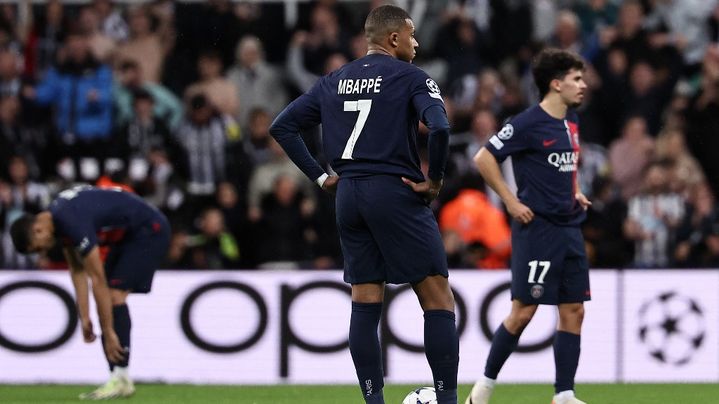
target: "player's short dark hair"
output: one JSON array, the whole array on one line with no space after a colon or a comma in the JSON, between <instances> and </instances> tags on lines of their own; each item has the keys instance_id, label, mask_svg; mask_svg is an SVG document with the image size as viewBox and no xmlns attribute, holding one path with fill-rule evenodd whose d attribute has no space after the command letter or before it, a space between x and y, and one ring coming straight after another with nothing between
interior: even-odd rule
<instances>
[{"instance_id":1,"label":"player's short dark hair","mask_svg":"<svg viewBox=\"0 0 719 404\"><path fill-rule=\"evenodd\" d=\"M405 25L407 19L411 19L410 15L403 9L399 7L391 5L383 5L372 10L367 16L364 27L366 36L370 42L378 42L381 37L390 33L400 31Z\"/></svg>"},{"instance_id":2,"label":"player's short dark hair","mask_svg":"<svg viewBox=\"0 0 719 404\"><path fill-rule=\"evenodd\" d=\"M11 226L10 231L11 238L16 250L22 254L27 254L32 238L32 228L37 216L30 214L25 214L14 221Z\"/></svg>"},{"instance_id":3,"label":"player's short dark hair","mask_svg":"<svg viewBox=\"0 0 719 404\"><path fill-rule=\"evenodd\" d=\"M554 48L544 48L535 58L533 62L532 71L535 83L540 93L540 98L544 98L549 91L549 86L552 80L564 78L572 69L580 70L584 70L585 65L581 57L572 52Z\"/></svg>"}]
</instances>

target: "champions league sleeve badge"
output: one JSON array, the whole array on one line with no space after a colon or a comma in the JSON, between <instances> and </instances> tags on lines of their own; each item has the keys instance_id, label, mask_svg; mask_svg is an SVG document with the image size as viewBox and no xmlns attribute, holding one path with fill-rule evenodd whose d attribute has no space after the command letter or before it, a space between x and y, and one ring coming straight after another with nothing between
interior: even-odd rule
<instances>
[{"instance_id":1,"label":"champions league sleeve badge","mask_svg":"<svg viewBox=\"0 0 719 404\"><path fill-rule=\"evenodd\" d=\"M513 136L514 130L513 126L510 124L506 124L497 134L498 139L506 140L510 139Z\"/></svg>"}]
</instances>

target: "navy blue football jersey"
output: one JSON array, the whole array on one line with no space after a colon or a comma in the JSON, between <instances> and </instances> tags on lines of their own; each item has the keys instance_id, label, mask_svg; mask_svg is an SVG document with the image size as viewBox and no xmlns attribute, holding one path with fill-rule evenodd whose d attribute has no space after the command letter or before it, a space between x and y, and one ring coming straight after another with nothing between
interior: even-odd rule
<instances>
[{"instance_id":1,"label":"navy blue football jersey","mask_svg":"<svg viewBox=\"0 0 719 404\"><path fill-rule=\"evenodd\" d=\"M73 247L81 256L85 256L95 245L110 245L119 242L125 238L129 233L161 214L157 209L149 205L136 195L116 189L103 189L87 186L81 186L62 191L50 205L49 210L51 212L56 236L65 246Z\"/></svg>"},{"instance_id":2,"label":"navy blue football jersey","mask_svg":"<svg viewBox=\"0 0 719 404\"><path fill-rule=\"evenodd\" d=\"M576 178L580 153L579 142L578 119L576 113L570 110L565 119L557 119L551 116L537 104L514 117L495 135L490 138L486 147L500 163L507 157L511 156L518 190L517 195L520 201L535 212L556 224L565 225L574 225L580 223L585 217L585 211L576 200Z\"/></svg>"},{"instance_id":3,"label":"navy blue football jersey","mask_svg":"<svg viewBox=\"0 0 719 404\"><path fill-rule=\"evenodd\" d=\"M434 104L444 108L439 87L424 71L413 65L387 55L372 54L351 62L334 72L321 78L312 89L291 103L287 109L297 122L301 122L308 128L322 123L323 143L324 151L333 169L343 178L379 174L387 174L407 177L415 181L424 181L416 145L418 123L426 109Z\"/></svg>"}]
</instances>

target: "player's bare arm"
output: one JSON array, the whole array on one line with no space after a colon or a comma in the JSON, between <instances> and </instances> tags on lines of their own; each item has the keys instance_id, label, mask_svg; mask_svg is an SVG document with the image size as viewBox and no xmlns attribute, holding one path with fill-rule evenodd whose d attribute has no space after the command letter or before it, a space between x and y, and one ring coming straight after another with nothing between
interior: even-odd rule
<instances>
[{"instance_id":1,"label":"player's bare arm","mask_svg":"<svg viewBox=\"0 0 719 404\"><path fill-rule=\"evenodd\" d=\"M577 200L584 210L587 210L592 204L592 202L580 191L578 191L575 195L576 200Z\"/></svg>"},{"instance_id":2,"label":"player's bare arm","mask_svg":"<svg viewBox=\"0 0 719 404\"><path fill-rule=\"evenodd\" d=\"M106 279L102 262L99 253L99 249L96 245L82 260L82 266L91 280L93 296L96 303L104 344L105 353L108 359L113 363L118 362L123 358L124 354L123 349L115 332L113 326L113 321L112 306L109 288Z\"/></svg>"},{"instance_id":3,"label":"player's bare arm","mask_svg":"<svg viewBox=\"0 0 719 404\"><path fill-rule=\"evenodd\" d=\"M534 214L530 208L520 202L514 194L510 190L501 173L501 170L495 157L484 147L474 156L474 161L480 173L486 182L500 197L505 204L509 213L514 219L523 224L526 224L532 221Z\"/></svg>"},{"instance_id":4,"label":"player's bare arm","mask_svg":"<svg viewBox=\"0 0 719 404\"><path fill-rule=\"evenodd\" d=\"M62 249L69 268L71 277L75 291L77 308L82 330L84 341L88 343L93 342L96 338L93 329L93 325L89 315L89 296L87 275L82 265L81 260L77 253L71 249L66 247Z\"/></svg>"},{"instance_id":5,"label":"player's bare arm","mask_svg":"<svg viewBox=\"0 0 719 404\"><path fill-rule=\"evenodd\" d=\"M592 202L582 193L580 185L577 178L577 180L575 183L575 190L576 188L575 198L577 201L585 211L591 206L592 206Z\"/></svg>"}]
</instances>

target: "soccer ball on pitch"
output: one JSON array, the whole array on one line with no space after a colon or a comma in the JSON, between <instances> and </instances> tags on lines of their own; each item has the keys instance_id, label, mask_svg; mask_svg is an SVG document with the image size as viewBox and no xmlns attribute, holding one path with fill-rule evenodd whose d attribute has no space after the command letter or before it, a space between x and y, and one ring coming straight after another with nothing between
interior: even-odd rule
<instances>
[{"instance_id":1,"label":"soccer ball on pitch","mask_svg":"<svg viewBox=\"0 0 719 404\"><path fill-rule=\"evenodd\" d=\"M437 399L434 387L420 387L410 392L405 398L401 404L437 404Z\"/></svg>"}]
</instances>

